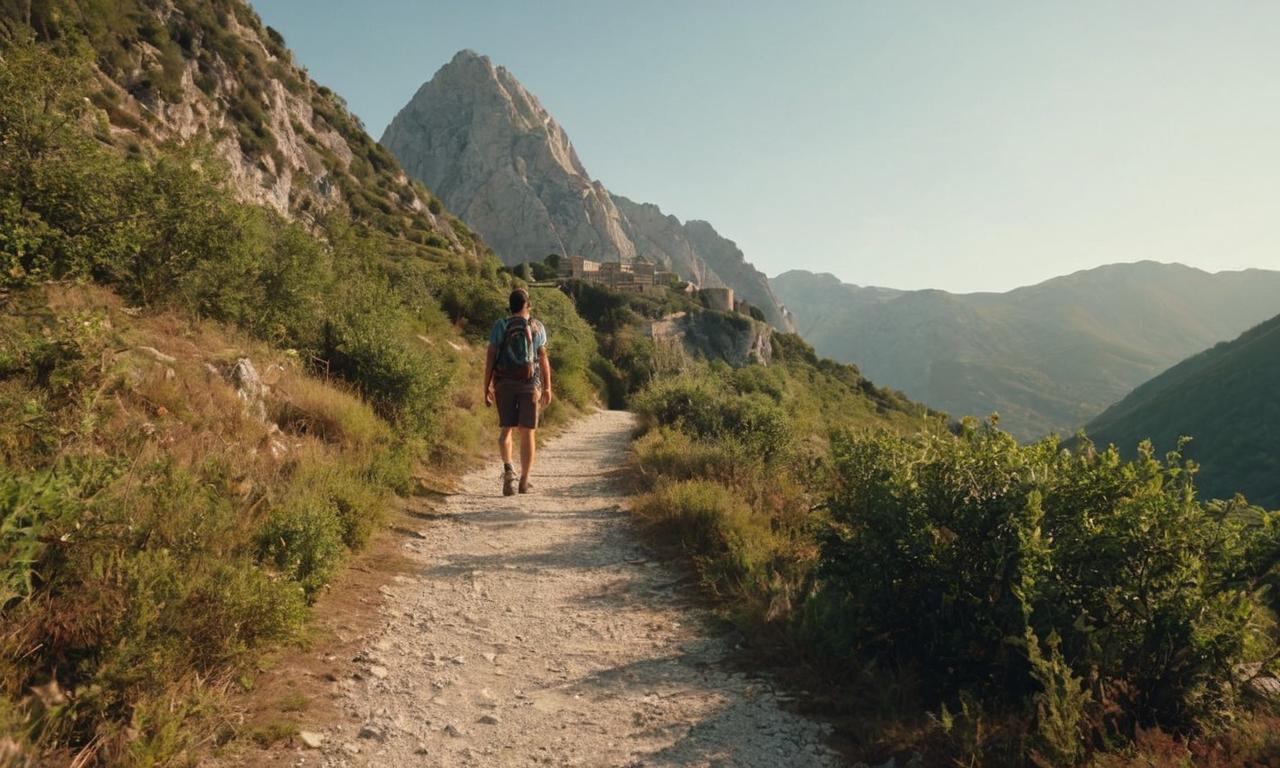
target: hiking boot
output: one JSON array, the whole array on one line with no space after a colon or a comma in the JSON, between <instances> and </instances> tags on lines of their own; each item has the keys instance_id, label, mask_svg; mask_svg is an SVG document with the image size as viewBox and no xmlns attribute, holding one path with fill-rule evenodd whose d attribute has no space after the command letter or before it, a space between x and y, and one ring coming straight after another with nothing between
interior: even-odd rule
<instances>
[{"instance_id":1,"label":"hiking boot","mask_svg":"<svg viewBox=\"0 0 1280 768\"><path fill-rule=\"evenodd\" d=\"M513 496L516 492L518 477L512 465L508 464L504 466L503 481L503 496Z\"/></svg>"},{"instance_id":2,"label":"hiking boot","mask_svg":"<svg viewBox=\"0 0 1280 768\"><path fill-rule=\"evenodd\" d=\"M534 488L527 478L521 480L519 486L519 494L527 494L533 492Z\"/></svg>"}]
</instances>

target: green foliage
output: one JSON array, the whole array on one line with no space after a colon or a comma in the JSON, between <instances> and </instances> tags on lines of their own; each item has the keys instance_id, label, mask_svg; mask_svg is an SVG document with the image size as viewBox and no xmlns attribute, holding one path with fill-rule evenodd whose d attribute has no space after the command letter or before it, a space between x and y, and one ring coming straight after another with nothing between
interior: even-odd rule
<instances>
[{"instance_id":1,"label":"green foliage","mask_svg":"<svg viewBox=\"0 0 1280 768\"><path fill-rule=\"evenodd\" d=\"M328 581L336 569L343 555L343 530L336 505L322 493L311 493L305 488L296 488L294 493L287 497L282 505L274 509L258 533L259 555L301 585L309 597L314 597L315 592Z\"/></svg>"},{"instance_id":2,"label":"green foliage","mask_svg":"<svg viewBox=\"0 0 1280 768\"><path fill-rule=\"evenodd\" d=\"M1024 447L995 428L966 425L959 437L839 436L834 445L836 487L829 503L833 523L824 541L819 576L823 587L808 616L811 629L837 654L893 658L919 668L944 695L968 688L1009 707L1023 703L1036 711L1044 748L1061 760L1076 754L1085 707L1100 738L1132 736L1135 726L1203 726L1227 715L1236 700L1235 668L1271 646L1257 624L1264 611L1257 594L1275 567L1280 535L1275 517L1241 504L1198 503L1191 479L1195 468L1175 453L1163 464L1146 449L1137 462L1123 463L1115 451L1068 453L1051 440ZM1094 679L1092 704L1079 681ZM1041 656L1039 642L1048 642L1049 656Z\"/></svg>"},{"instance_id":3,"label":"green foliage","mask_svg":"<svg viewBox=\"0 0 1280 768\"><path fill-rule=\"evenodd\" d=\"M0 689L39 745L81 745L97 738L160 761L189 746L180 722L199 705L199 680L220 679L265 645L292 636L302 623L305 599L321 588L349 549L365 541L386 510L390 487L404 487L404 458L391 443L390 432L360 400L289 370L282 374L283 403L271 403L272 413L290 413L291 445L305 444L279 467L262 451L267 428L249 415L230 387L194 361L165 364L126 351L155 338L138 339L125 313L77 309L81 300L29 289L10 294L11 311L0 317L0 444L0 620ZM29 430L9 415L33 400L42 404L37 447L14 437ZM65 706L44 710L33 704L29 691L54 681L74 695Z\"/></svg>"},{"instance_id":4,"label":"green foliage","mask_svg":"<svg viewBox=\"0 0 1280 768\"><path fill-rule=\"evenodd\" d=\"M301 350L323 368L346 378L412 436L430 437L449 381L448 365L426 353L411 340L420 333L423 297L390 278L404 268L380 256L394 250L382 234L354 229L338 219L327 223L327 243L264 209L235 201L222 187L222 168L206 150L162 148L149 163L122 158L88 139L56 108L77 109L84 64L28 44L16 46L0 65L0 80L10 84L0 102L0 170L0 206L15 213L0 225L0 284L18 288L44 279L89 278L111 285L132 301L149 306L176 306L244 327L260 337ZM490 310L500 292L482 270L469 281L435 279L458 322Z\"/></svg>"},{"instance_id":5,"label":"green foliage","mask_svg":"<svg viewBox=\"0 0 1280 768\"><path fill-rule=\"evenodd\" d=\"M546 325L548 334L548 356L553 369L553 387L561 400L577 409L585 409L595 402L599 386L595 372L600 358L593 330L577 313L571 300L559 290L544 288L531 289L531 313ZM555 413L549 412L548 418L558 418ZM552 409L559 409L553 400Z\"/></svg>"},{"instance_id":6,"label":"green foliage","mask_svg":"<svg viewBox=\"0 0 1280 768\"><path fill-rule=\"evenodd\" d=\"M266 645L294 635L312 600L351 549L364 543L383 517L391 490L408 491L413 461L451 439L442 427L454 381L467 359L431 342L452 335L438 300L455 271L486 296L500 295L494 263L447 254L424 260L423 247L337 217L319 221L320 235L260 208L238 202L223 187L224 171L206 147L149 146L124 155L88 136L88 56L13 39L0 60L0 281L6 311L0 315L0 626L0 717L12 733L45 748L102 744L106 762L171 763L193 743L186 717L199 714L202 698ZM290 438L275 439L204 362L255 342L226 338L211 324L176 318L216 319L291 352L287 355L255 350L257 361L274 356L281 379L267 406ZM200 353L169 365L135 353L139 345L164 347L171 339ZM30 691L53 682L74 695L65 706L42 709ZM460 292L454 322L464 325L489 307ZM345 380L346 386L325 386L292 361ZM217 14L219 9L191 3L190 14ZM118 311L119 297L144 311ZM387 159L371 148L366 155L375 166ZM192 37L192 50L216 40Z\"/></svg>"},{"instance_id":7,"label":"green foliage","mask_svg":"<svg viewBox=\"0 0 1280 768\"><path fill-rule=\"evenodd\" d=\"M1192 481L1196 466L1176 453L1159 462L1147 446L1136 462L1123 462L1114 450L1066 452L1053 440L1025 447L997 429L966 423L949 432L941 418L869 383L854 367L821 360L799 338L775 333L772 366L694 365L681 375L658 378L633 400L646 432L634 444L640 474L653 489L636 508L656 532L680 545L732 613L749 626L788 630L792 642L814 654L832 675L860 686L904 688L890 718L900 728L905 709L960 702L958 715L943 707L930 753L965 764L1072 765L1105 749L1122 748L1154 724L1180 732L1210 732L1238 716L1240 666L1274 658L1270 594L1280 559L1280 519L1245 503L1197 502Z\"/></svg>"},{"instance_id":8,"label":"green foliage","mask_svg":"<svg viewBox=\"0 0 1280 768\"><path fill-rule=\"evenodd\" d=\"M90 459L64 459L57 467L28 473L19 473L5 465L0 465L0 611L30 597L33 591L50 573L41 574L41 566L50 554L50 548L66 544L54 536L74 525L77 512L81 510L85 501L117 476L121 469L119 462Z\"/></svg>"},{"instance_id":9,"label":"green foliage","mask_svg":"<svg viewBox=\"0 0 1280 768\"><path fill-rule=\"evenodd\" d=\"M1273 385L1280 373L1280 316L1176 365L1140 387L1093 420L1086 429L1091 437L1101 444L1113 443L1129 454L1129 448L1148 438L1160 449L1172 449L1183 435L1194 437L1184 451L1201 465L1197 480L1202 493L1213 498L1230 498L1239 492L1268 509L1280 509L1280 451L1275 450L1275 435L1280 432L1280 389Z\"/></svg>"},{"instance_id":10,"label":"green foliage","mask_svg":"<svg viewBox=\"0 0 1280 768\"><path fill-rule=\"evenodd\" d=\"M767 518L755 514L749 506L723 485L705 480L688 480L663 485L636 501L633 512L649 524L664 528L677 538L682 549L693 558L706 584L718 594L736 594L753 589L748 582L767 585L769 578L767 567L774 554L774 538Z\"/></svg>"},{"instance_id":11,"label":"green foliage","mask_svg":"<svg viewBox=\"0 0 1280 768\"><path fill-rule=\"evenodd\" d=\"M707 439L731 439L750 453L758 455L767 461L787 450L791 437L788 415L773 400L755 393L743 393L725 390L708 378L693 376L679 376L657 380L636 400L635 407L651 425L661 424L674 426L696 438Z\"/></svg>"},{"instance_id":12,"label":"green foliage","mask_svg":"<svg viewBox=\"0 0 1280 768\"><path fill-rule=\"evenodd\" d=\"M415 350L403 341L407 318L395 307L378 302L372 293L353 301L348 310L325 322L319 354L329 363L332 372L358 384L383 415L399 424L411 435L429 436L439 419L439 410L450 382L450 369L421 350Z\"/></svg>"}]
</instances>

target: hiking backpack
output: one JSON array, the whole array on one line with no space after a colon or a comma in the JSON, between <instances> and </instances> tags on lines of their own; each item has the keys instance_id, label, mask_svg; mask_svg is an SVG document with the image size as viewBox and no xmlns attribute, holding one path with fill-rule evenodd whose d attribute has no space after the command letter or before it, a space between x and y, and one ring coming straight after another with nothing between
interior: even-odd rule
<instances>
[{"instance_id":1,"label":"hiking backpack","mask_svg":"<svg viewBox=\"0 0 1280 768\"><path fill-rule=\"evenodd\" d=\"M508 318L497 354L496 367L499 377L518 380L529 380L535 376L535 367L533 338L535 321L518 316Z\"/></svg>"}]
</instances>

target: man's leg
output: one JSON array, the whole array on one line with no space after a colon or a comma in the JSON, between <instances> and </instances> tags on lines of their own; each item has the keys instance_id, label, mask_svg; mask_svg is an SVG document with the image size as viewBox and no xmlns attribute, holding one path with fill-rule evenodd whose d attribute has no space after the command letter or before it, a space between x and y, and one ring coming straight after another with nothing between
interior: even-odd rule
<instances>
[{"instance_id":1,"label":"man's leg","mask_svg":"<svg viewBox=\"0 0 1280 768\"><path fill-rule=\"evenodd\" d=\"M521 475L520 484L521 488L527 488L529 476L534 462L536 450L536 429L521 427Z\"/></svg>"},{"instance_id":2,"label":"man's leg","mask_svg":"<svg viewBox=\"0 0 1280 768\"><path fill-rule=\"evenodd\" d=\"M513 450L512 437L513 427L501 427L498 442L501 456L504 466L512 463Z\"/></svg>"},{"instance_id":3,"label":"man's leg","mask_svg":"<svg viewBox=\"0 0 1280 768\"><path fill-rule=\"evenodd\" d=\"M516 473L512 464L512 456L513 452L512 437L513 427L501 427L498 441L501 457L504 464L503 473L503 495L508 496L514 495L517 491Z\"/></svg>"}]
</instances>

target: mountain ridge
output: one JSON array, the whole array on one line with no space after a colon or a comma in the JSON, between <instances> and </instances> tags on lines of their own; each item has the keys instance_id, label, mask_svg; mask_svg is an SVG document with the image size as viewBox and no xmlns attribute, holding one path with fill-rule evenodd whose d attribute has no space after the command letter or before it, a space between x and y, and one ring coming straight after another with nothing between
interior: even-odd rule
<instances>
[{"instance_id":1,"label":"mountain ridge","mask_svg":"<svg viewBox=\"0 0 1280 768\"><path fill-rule=\"evenodd\" d=\"M550 253L602 261L648 260L706 287L728 286L760 310L771 325L785 331L793 328L789 314L769 287L767 277L748 262L739 247L699 220L680 221L651 203L639 203L615 194L589 175L564 130L535 97L505 68L466 48L433 74L389 123L380 140L410 174L438 192L445 204L473 226L506 264L541 260Z\"/></svg>"},{"instance_id":2,"label":"mountain ridge","mask_svg":"<svg viewBox=\"0 0 1280 768\"><path fill-rule=\"evenodd\" d=\"M1252 501L1271 509L1280 508L1280 456L1274 451L1274 438L1280 431L1280 390L1266 384L1280 378L1280 314L1239 335L1182 361L1141 385L1088 423L1085 432L1099 444L1114 444L1127 456L1141 440L1150 439L1157 453L1177 449L1181 436L1192 438L1183 451L1200 464L1199 484L1203 492L1220 499L1241 491Z\"/></svg>"},{"instance_id":3,"label":"mountain ridge","mask_svg":"<svg viewBox=\"0 0 1280 768\"><path fill-rule=\"evenodd\" d=\"M1280 310L1280 272L1249 270L1211 273L1191 267L1147 260L1083 270L1005 292L951 293L935 289L911 291L852 285L801 270L787 271L770 282L787 306L802 308L796 313L798 327L821 354L856 363L872 378L955 415L1001 414L1002 425L1024 440L1052 431L1069 434L1143 382L1187 356L1237 334Z\"/></svg>"}]
</instances>

